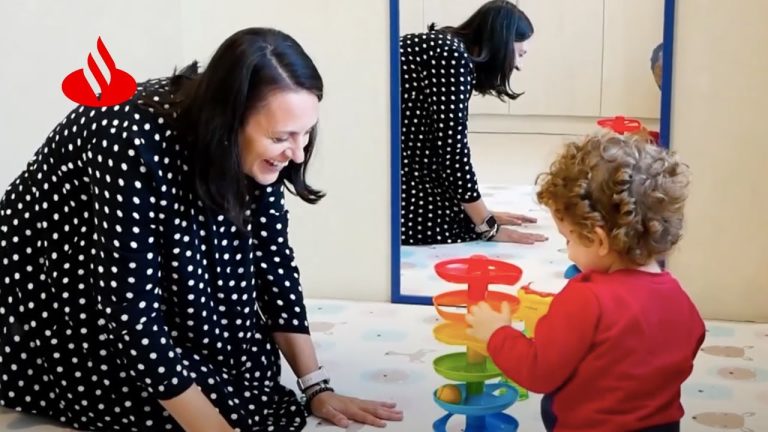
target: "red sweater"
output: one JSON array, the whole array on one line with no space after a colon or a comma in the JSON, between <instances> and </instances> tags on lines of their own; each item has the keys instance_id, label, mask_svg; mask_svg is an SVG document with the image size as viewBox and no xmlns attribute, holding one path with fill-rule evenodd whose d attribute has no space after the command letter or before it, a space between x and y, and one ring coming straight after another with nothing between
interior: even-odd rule
<instances>
[{"instance_id":1,"label":"red sweater","mask_svg":"<svg viewBox=\"0 0 768 432\"><path fill-rule=\"evenodd\" d=\"M692 371L694 359L703 341L705 330L703 321L694 305L673 276L666 272L654 274L635 270L621 270L611 273L584 273L574 277L552 301L548 314L539 320L535 330L535 340L531 340L511 327L502 327L493 334L488 343L488 351L494 362L508 378L533 392L545 394L542 403L542 417L548 431L565 432L613 432L649 429L655 426L677 424L684 414L680 399L680 387Z\"/></svg>"}]
</instances>

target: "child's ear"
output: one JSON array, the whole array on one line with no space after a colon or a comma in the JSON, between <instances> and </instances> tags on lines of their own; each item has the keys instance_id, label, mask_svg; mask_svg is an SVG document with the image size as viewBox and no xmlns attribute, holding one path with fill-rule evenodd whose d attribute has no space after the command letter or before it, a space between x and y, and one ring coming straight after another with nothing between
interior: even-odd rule
<instances>
[{"instance_id":1,"label":"child's ear","mask_svg":"<svg viewBox=\"0 0 768 432\"><path fill-rule=\"evenodd\" d=\"M598 247L597 253L601 256L606 256L610 252L610 248L608 236L604 229L599 226L595 228L595 233L596 243Z\"/></svg>"}]
</instances>

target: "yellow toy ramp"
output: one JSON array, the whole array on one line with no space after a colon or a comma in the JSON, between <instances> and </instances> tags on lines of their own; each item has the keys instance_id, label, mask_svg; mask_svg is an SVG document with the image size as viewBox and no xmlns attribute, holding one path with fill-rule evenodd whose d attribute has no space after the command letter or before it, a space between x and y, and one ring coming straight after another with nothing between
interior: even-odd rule
<instances>
[{"instance_id":1,"label":"yellow toy ramp","mask_svg":"<svg viewBox=\"0 0 768 432\"><path fill-rule=\"evenodd\" d=\"M436 326L433 330L433 336L439 341L451 345L455 345L466 346L475 350L481 354L481 355L488 356L486 343L471 336L466 333L468 327L466 323L454 322L446 322Z\"/></svg>"}]
</instances>

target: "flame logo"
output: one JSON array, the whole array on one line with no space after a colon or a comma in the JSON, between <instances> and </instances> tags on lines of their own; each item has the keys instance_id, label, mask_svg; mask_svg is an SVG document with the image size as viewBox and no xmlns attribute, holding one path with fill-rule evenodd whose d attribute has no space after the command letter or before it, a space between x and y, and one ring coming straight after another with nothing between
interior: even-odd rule
<instances>
[{"instance_id":1,"label":"flame logo","mask_svg":"<svg viewBox=\"0 0 768 432\"><path fill-rule=\"evenodd\" d=\"M93 107L105 107L119 104L129 99L135 94L137 87L135 79L125 71L118 69L110 53L100 37L97 38L97 58L89 52L87 60L87 69L79 69L69 74L62 82L62 90L66 97L78 104Z\"/></svg>"}]
</instances>

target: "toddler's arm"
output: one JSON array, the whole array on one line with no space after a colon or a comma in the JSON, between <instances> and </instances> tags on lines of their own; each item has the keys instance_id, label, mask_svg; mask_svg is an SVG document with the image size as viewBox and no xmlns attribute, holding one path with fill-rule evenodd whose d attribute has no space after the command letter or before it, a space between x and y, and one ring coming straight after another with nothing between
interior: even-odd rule
<instances>
[{"instance_id":1,"label":"toddler's arm","mask_svg":"<svg viewBox=\"0 0 768 432\"><path fill-rule=\"evenodd\" d=\"M529 339L516 329L508 326L500 328L494 332L488 342L488 351L494 362L507 377L525 388L537 393L547 393L555 390L565 382L589 351L600 314L597 301L591 291L582 283L572 281L553 300L548 313L538 321L535 331L535 340Z\"/></svg>"}]
</instances>

